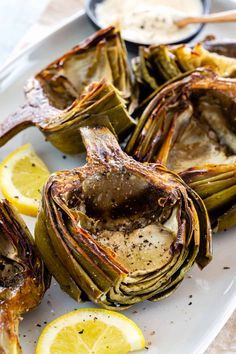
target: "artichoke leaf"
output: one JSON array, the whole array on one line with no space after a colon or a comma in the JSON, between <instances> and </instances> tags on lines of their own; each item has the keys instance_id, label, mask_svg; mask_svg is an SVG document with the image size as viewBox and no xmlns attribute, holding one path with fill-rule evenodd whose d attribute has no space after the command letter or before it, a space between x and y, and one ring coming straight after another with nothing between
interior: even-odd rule
<instances>
[{"instance_id":1,"label":"artichoke leaf","mask_svg":"<svg viewBox=\"0 0 236 354\"><path fill-rule=\"evenodd\" d=\"M200 166L196 166L187 170L182 172L180 175L190 187L194 189L203 200L206 206L210 216L213 229L216 232L225 230L235 225L236 223L235 197L236 193L236 165L204 165Z\"/></svg>"},{"instance_id":2,"label":"artichoke leaf","mask_svg":"<svg viewBox=\"0 0 236 354\"><path fill-rule=\"evenodd\" d=\"M72 298L79 302L84 295L81 290L73 280L72 278L63 268L59 258L54 254L52 245L50 240L47 236L47 226L43 223L37 222L35 226L35 232L40 236L38 239L38 244L39 244L38 248L42 254L49 267L60 284L61 288L66 292L69 293Z\"/></svg>"},{"instance_id":3,"label":"artichoke leaf","mask_svg":"<svg viewBox=\"0 0 236 354\"><path fill-rule=\"evenodd\" d=\"M139 49L139 66L141 73L142 80L144 84L148 85L154 90L159 87L158 83L154 77L153 78L151 74L149 71L148 62L146 62L146 52L145 48L141 47Z\"/></svg>"},{"instance_id":4,"label":"artichoke leaf","mask_svg":"<svg viewBox=\"0 0 236 354\"><path fill-rule=\"evenodd\" d=\"M69 274L68 281L72 280L89 299L107 308L122 310L138 302L160 296L182 280L187 271L195 261L203 268L211 260L211 231L207 213L204 205L200 198L175 174L158 164L144 164L137 162L122 151L115 137L107 127L102 126L84 127L80 130L87 153L87 162L86 166L67 171L60 171L53 174L44 187L42 207L38 217L37 225L46 225L45 229L36 227L35 233L36 243L48 267L63 288L71 295L71 291L67 291L59 274L51 265L46 254L45 258L39 230L45 230L44 240L51 246L50 250L60 262L60 267ZM183 266L186 271L181 271Z\"/></svg>"},{"instance_id":5,"label":"artichoke leaf","mask_svg":"<svg viewBox=\"0 0 236 354\"><path fill-rule=\"evenodd\" d=\"M154 72L158 72L160 76L160 80L164 81L164 82L169 80L180 75L182 72L179 67L177 63L178 62L176 56L169 50L168 46L164 45L160 45L158 46L153 48L153 49L150 54L149 60ZM189 69L185 71L192 70L190 69Z\"/></svg>"},{"instance_id":6,"label":"artichoke leaf","mask_svg":"<svg viewBox=\"0 0 236 354\"><path fill-rule=\"evenodd\" d=\"M236 205L234 204L231 208L227 209L227 211L220 215L216 220L214 226L214 232L226 231L226 230L231 228L236 225Z\"/></svg>"}]
</instances>

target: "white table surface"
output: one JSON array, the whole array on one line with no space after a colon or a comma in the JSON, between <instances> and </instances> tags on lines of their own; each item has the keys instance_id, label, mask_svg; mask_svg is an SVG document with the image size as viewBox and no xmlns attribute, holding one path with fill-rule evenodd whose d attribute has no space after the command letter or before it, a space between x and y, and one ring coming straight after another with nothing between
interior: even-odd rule
<instances>
[{"instance_id":1,"label":"white table surface","mask_svg":"<svg viewBox=\"0 0 236 354\"><path fill-rule=\"evenodd\" d=\"M0 0L0 66L11 56L24 46L26 46L52 30L53 26L81 9L83 5L83 0ZM236 311L231 317L208 349L204 354L231 354L236 353ZM229 9L236 8L236 0L212 0L212 12L216 7L219 9ZM236 38L236 24L234 32Z\"/></svg>"}]
</instances>

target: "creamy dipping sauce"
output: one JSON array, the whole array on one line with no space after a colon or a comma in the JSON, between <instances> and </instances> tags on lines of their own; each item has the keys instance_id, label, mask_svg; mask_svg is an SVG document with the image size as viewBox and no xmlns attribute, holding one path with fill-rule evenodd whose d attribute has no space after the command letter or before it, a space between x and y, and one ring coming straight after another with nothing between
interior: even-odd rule
<instances>
[{"instance_id":1,"label":"creamy dipping sauce","mask_svg":"<svg viewBox=\"0 0 236 354\"><path fill-rule=\"evenodd\" d=\"M103 27L119 22L121 26L122 34L124 39L142 44L148 44L169 43L179 41L187 37L192 34L198 25L189 25L181 29L180 29L175 25L175 21L184 17L191 16L196 16L203 13L203 8L201 0L115 0L105 0L102 2L97 4L95 11L100 26Z\"/></svg>"}]
</instances>

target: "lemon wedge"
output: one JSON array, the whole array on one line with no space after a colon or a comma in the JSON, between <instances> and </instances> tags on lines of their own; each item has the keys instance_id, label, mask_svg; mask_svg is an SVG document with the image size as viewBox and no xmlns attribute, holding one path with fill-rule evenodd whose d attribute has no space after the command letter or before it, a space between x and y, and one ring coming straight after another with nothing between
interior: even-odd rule
<instances>
[{"instance_id":1,"label":"lemon wedge","mask_svg":"<svg viewBox=\"0 0 236 354\"><path fill-rule=\"evenodd\" d=\"M132 351L143 349L145 345L145 339L139 327L132 321L123 315L115 312L101 309L81 309L62 316L55 320L45 327L39 339L36 350L36 354L121 354L125 354Z\"/></svg>"},{"instance_id":2,"label":"lemon wedge","mask_svg":"<svg viewBox=\"0 0 236 354\"><path fill-rule=\"evenodd\" d=\"M0 166L0 187L5 198L13 204L21 213L32 216L36 216L41 198L41 191L43 186L49 175L48 169L42 160L38 157L30 144L27 144L11 152L3 161Z\"/></svg>"}]
</instances>

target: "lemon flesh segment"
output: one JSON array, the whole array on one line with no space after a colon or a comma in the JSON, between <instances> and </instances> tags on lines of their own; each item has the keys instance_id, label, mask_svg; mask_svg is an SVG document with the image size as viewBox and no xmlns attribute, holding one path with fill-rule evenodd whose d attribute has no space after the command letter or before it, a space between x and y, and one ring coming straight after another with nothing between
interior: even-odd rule
<instances>
[{"instance_id":1,"label":"lemon flesh segment","mask_svg":"<svg viewBox=\"0 0 236 354\"><path fill-rule=\"evenodd\" d=\"M7 156L0 166L0 186L4 197L8 200L22 213L27 215L36 216L41 198L41 191L44 184L49 176L49 172L47 167L42 160L38 157L30 144L27 144L17 149Z\"/></svg>"},{"instance_id":2,"label":"lemon flesh segment","mask_svg":"<svg viewBox=\"0 0 236 354\"><path fill-rule=\"evenodd\" d=\"M115 312L101 309L81 309L60 317L48 325L41 334L36 350L36 354L78 354L125 354L135 350L143 349L145 345L145 341L142 332L136 324L123 315L119 314Z\"/></svg>"}]
</instances>

